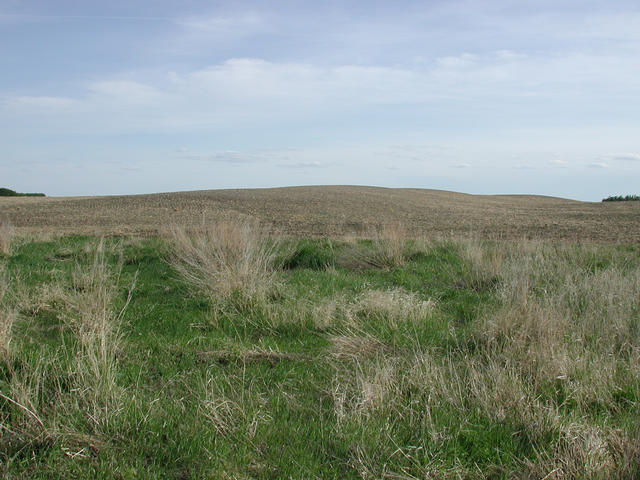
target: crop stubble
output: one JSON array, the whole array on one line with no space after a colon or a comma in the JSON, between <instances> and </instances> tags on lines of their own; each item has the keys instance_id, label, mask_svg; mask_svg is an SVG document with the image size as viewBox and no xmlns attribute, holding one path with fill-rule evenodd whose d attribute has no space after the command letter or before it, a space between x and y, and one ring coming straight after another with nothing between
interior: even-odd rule
<instances>
[{"instance_id":1,"label":"crop stubble","mask_svg":"<svg viewBox=\"0 0 640 480\"><path fill-rule=\"evenodd\" d=\"M121 196L89 197L21 197L0 199L0 218L9 218L19 234L50 232L63 234L152 235L169 225L198 225L228 218L254 217L284 234L299 237L367 235L371 227L392 223L403 223L411 236L458 236L497 239L533 238L559 240L587 240L601 242L640 242L640 202L600 203L583 202L551 197L515 195L487 196L432 190L345 186L314 186L264 189L216 190Z\"/></svg>"}]
</instances>

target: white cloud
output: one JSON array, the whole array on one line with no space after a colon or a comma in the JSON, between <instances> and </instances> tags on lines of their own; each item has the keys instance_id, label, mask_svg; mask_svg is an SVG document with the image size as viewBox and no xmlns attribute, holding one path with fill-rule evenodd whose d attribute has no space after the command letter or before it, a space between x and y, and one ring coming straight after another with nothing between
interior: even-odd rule
<instances>
[{"instance_id":1,"label":"white cloud","mask_svg":"<svg viewBox=\"0 0 640 480\"><path fill-rule=\"evenodd\" d=\"M477 64L479 57L476 55L468 53L464 53L458 56L451 56L443 57L436 59L436 63L438 67L447 70L457 70L466 69L473 66Z\"/></svg>"},{"instance_id":2,"label":"white cloud","mask_svg":"<svg viewBox=\"0 0 640 480\"><path fill-rule=\"evenodd\" d=\"M248 30L252 31L259 30L264 30L263 26L266 25L264 18L256 13L251 12L247 12L236 15L205 15L181 17L174 20L175 23L186 30L198 32L206 32L220 34L227 34L237 32L246 34Z\"/></svg>"},{"instance_id":3,"label":"white cloud","mask_svg":"<svg viewBox=\"0 0 640 480\"><path fill-rule=\"evenodd\" d=\"M602 162L592 162L588 164L588 167L593 168L603 169L609 167L608 163Z\"/></svg>"},{"instance_id":4,"label":"white cloud","mask_svg":"<svg viewBox=\"0 0 640 480\"><path fill-rule=\"evenodd\" d=\"M273 164L273 162L287 160L290 158L290 151L285 149L281 150L268 149L250 150L236 151L238 150L228 150L205 153L193 153L186 149L180 148L177 152L176 157L182 160L195 161L209 163L244 164L260 163L263 164Z\"/></svg>"},{"instance_id":5,"label":"white cloud","mask_svg":"<svg viewBox=\"0 0 640 480\"><path fill-rule=\"evenodd\" d=\"M95 99L101 100L134 106L140 104L161 101L165 93L159 89L150 85L135 81L117 80L94 82L88 86L88 90L93 94Z\"/></svg>"},{"instance_id":6,"label":"white cloud","mask_svg":"<svg viewBox=\"0 0 640 480\"><path fill-rule=\"evenodd\" d=\"M319 162L315 161L310 162L301 162L289 164L279 164L278 166L283 168L300 169L306 169L319 168L324 167L329 165L323 164Z\"/></svg>"},{"instance_id":7,"label":"white cloud","mask_svg":"<svg viewBox=\"0 0 640 480\"><path fill-rule=\"evenodd\" d=\"M20 113L24 112L28 113L59 112L61 113L79 105L75 99L63 97L43 96L16 96L7 98L2 104L13 113Z\"/></svg>"},{"instance_id":8,"label":"white cloud","mask_svg":"<svg viewBox=\"0 0 640 480\"><path fill-rule=\"evenodd\" d=\"M158 131L242 126L249 123L255 127L275 121L297 123L300 118L309 119L321 114L336 118L382 107L418 113L423 117L434 107L449 101L448 111L462 111L463 107L493 109L502 103L508 116L530 109L539 110L555 117L571 116L571 108L562 108L563 103L579 100L579 105L608 108L612 105L610 96L626 95L631 99L640 94L640 84L632 79L640 77L640 64L629 58L573 54L559 55L551 58L526 56L498 51L484 55L468 54L442 59L432 66L396 67L349 65L330 66L296 62L275 62L253 58L232 58L211 66L181 73L171 72L152 81L130 72L127 79L110 78L90 83L74 98L47 96L19 96L6 98L3 104L11 106L11 113L0 120L11 124L13 115L31 115L37 108L61 112L54 128L78 131ZM34 118L33 129L39 125Z\"/></svg>"},{"instance_id":9,"label":"white cloud","mask_svg":"<svg viewBox=\"0 0 640 480\"><path fill-rule=\"evenodd\" d=\"M551 159L546 163L550 166L559 168L563 168L568 166L568 162L566 160L558 159Z\"/></svg>"},{"instance_id":10,"label":"white cloud","mask_svg":"<svg viewBox=\"0 0 640 480\"><path fill-rule=\"evenodd\" d=\"M640 154L638 153L622 153L620 154L616 154L606 155L605 158L606 158L613 161L620 161L633 162L640 161Z\"/></svg>"}]
</instances>

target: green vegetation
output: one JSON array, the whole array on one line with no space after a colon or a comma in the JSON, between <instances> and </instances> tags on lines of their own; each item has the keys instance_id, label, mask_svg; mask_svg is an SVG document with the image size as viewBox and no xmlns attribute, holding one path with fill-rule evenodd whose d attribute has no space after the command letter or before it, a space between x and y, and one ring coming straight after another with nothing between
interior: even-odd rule
<instances>
[{"instance_id":1,"label":"green vegetation","mask_svg":"<svg viewBox=\"0 0 640 480\"><path fill-rule=\"evenodd\" d=\"M15 196L40 196L42 197L46 195L43 193L19 193L7 188L0 188L0 197Z\"/></svg>"},{"instance_id":2,"label":"green vegetation","mask_svg":"<svg viewBox=\"0 0 640 480\"><path fill-rule=\"evenodd\" d=\"M629 201L640 201L640 196L638 195L629 195L623 196L619 195L617 196L610 196L603 199L602 202L610 202Z\"/></svg>"},{"instance_id":3,"label":"green vegetation","mask_svg":"<svg viewBox=\"0 0 640 480\"><path fill-rule=\"evenodd\" d=\"M96 239L73 236L52 241L16 241L0 259L0 472L4 478L366 478L638 478L640 474L640 246L591 246L536 242L408 241L401 235L378 236L369 241L289 240L281 242L266 238L258 224L219 224L199 233L176 231L167 239Z\"/></svg>"}]
</instances>

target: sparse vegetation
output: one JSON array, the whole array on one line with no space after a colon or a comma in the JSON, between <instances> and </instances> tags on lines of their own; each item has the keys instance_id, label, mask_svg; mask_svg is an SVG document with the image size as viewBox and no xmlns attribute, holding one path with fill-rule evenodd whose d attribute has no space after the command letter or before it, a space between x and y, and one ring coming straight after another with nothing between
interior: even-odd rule
<instances>
[{"instance_id":1,"label":"sparse vegetation","mask_svg":"<svg viewBox=\"0 0 640 480\"><path fill-rule=\"evenodd\" d=\"M400 262L369 262L367 269L343 259L368 256L381 238L355 241L277 239L255 223L227 222L192 230L175 229L168 239L110 240L70 237L48 241L20 242L3 261L0 289L1 336L0 341L0 474L7 478L364 478L542 478L627 479L640 477L640 250L636 244L609 246L527 241L441 240L419 241L396 235Z\"/></svg>"},{"instance_id":2,"label":"sparse vegetation","mask_svg":"<svg viewBox=\"0 0 640 480\"><path fill-rule=\"evenodd\" d=\"M603 199L602 202L611 202L630 201L640 201L640 196L638 195L626 195L624 196L618 195L616 196L610 196Z\"/></svg>"}]
</instances>

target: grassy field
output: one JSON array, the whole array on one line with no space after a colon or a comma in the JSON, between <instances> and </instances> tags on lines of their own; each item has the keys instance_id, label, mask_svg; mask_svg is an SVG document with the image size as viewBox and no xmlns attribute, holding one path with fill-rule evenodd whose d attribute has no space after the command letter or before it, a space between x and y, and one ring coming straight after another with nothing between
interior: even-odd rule
<instances>
[{"instance_id":1,"label":"grassy field","mask_svg":"<svg viewBox=\"0 0 640 480\"><path fill-rule=\"evenodd\" d=\"M194 232L175 227L161 237L101 239L77 236L46 239L6 238L0 260L0 471L5 478L127 478L302 479L317 478L408 479L443 478L631 479L640 477L640 244L605 245L534 240L452 240L410 236L398 223L370 231L367 240L275 238L253 220L207 223Z\"/></svg>"},{"instance_id":2,"label":"grassy field","mask_svg":"<svg viewBox=\"0 0 640 480\"><path fill-rule=\"evenodd\" d=\"M472 195L432 190L337 186L239 190L219 190L128 196L63 198L0 198L0 221L8 217L19 233L43 232L90 235L154 235L168 225L195 225L233 218L257 218L281 233L295 237L338 237L346 235L368 236L370 227L392 222L402 222L413 236L473 237L487 239L548 239L578 241L591 240L601 242L640 242L640 202L581 202L557 198L534 196L496 196Z\"/></svg>"}]
</instances>

